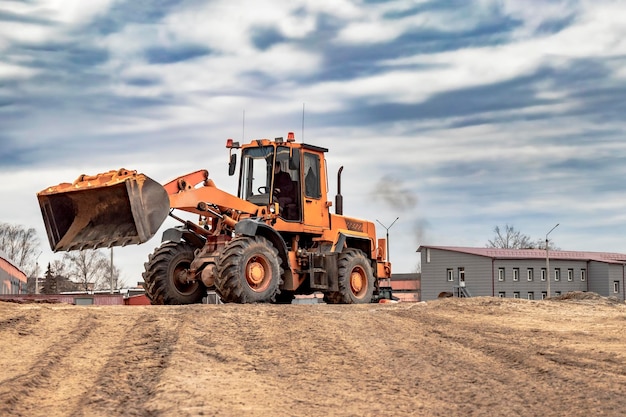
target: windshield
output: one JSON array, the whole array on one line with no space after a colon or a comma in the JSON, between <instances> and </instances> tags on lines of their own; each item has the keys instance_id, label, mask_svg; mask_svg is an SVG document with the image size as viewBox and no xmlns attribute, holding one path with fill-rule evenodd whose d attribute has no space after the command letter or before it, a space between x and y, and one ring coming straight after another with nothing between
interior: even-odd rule
<instances>
[{"instance_id":1,"label":"windshield","mask_svg":"<svg viewBox=\"0 0 626 417\"><path fill-rule=\"evenodd\" d=\"M239 196L244 199L260 205L269 204L269 196L274 154L274 146L264 146L266 147L248 148L242 151L242 171L241 180L239 188Z\"/></svg>"}]
</instances>

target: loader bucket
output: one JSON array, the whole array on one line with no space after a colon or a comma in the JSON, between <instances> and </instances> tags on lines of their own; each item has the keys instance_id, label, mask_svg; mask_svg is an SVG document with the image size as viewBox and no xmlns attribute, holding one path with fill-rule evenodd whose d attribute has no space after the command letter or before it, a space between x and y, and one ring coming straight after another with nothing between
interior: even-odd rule
<instances>
[{"instance_id":1,"label":"loader bucket","mask_svg":"<svg viewBox=\"0 0 626 417\"><path fill-rule=\"evenodd\" d=\"M65 183L50 187L37 194L50 245L53 251L92 249L103 247L119 246L144 243L154 236L169 213L169 198L163 186L143 174L139 174L135 171L121 169L92 176L81 176L73 184Z\"/></svg>"}]
</instances>

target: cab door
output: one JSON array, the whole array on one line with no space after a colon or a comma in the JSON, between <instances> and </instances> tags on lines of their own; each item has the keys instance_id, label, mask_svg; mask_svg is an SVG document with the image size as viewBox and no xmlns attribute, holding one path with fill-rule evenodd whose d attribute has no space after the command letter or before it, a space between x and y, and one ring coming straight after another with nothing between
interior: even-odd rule
<instances>
[{"instance_id":1,"label":"cab door","mask_svg":"<svg viewBox=\"0 0 626 417\"><path fill-rule=\"evenodd\" d=\"M319 232L329 227L329 214L326 200L325 179L325 173L321 168L321 162L319 154L308 152L304 152L303 165L303 169L301 170L303 190L303 201L304 227L306 231Z\"/></svg>"}]
</instances>

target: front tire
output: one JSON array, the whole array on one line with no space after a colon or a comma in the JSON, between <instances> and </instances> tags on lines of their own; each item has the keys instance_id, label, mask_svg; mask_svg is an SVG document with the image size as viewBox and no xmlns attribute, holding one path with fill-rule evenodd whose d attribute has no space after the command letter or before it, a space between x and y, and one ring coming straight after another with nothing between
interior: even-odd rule
<instances>
[{"instance_id":1,"label":"front tire","mask_svg":"<svg viewBox=\"0 0 626 417\"><path fill-rule=\"evenodd\" d=\"M142 275L145 282L146 295L153 305L172 305L200 303L202 299L206 294L206 287L199 281L185 282L179 278L189 269L194 257L195 247L185 242L165 242L150 255L148 262L144 264L145 271Z\"/></svg>"},{"instance_id":2,"label":"front tire","mask_svg":"<svg viewBox=\"0 0 626 417\"><path fill-rule=\"evenodd\" d=\"M324 300L330 304L353 304L370 303L372 299L374 288L374 278L371 265L362 251L355 249L347 249L339 255L338 264L338 281L339 291L324 294Z\"/></svg>"},{"instance_id":3,"label":"front tire","mask_svg":"<svg viewBox=\"0 0 626 417\"><path fill-rule=\"evenodd\" d=\"M216 289L224 302L245 303L274 302L279 292L279 288L283 281L282 276L281 260L278 255L278 250L266 239L260 236L253 237L239 236L228 243L217 263L217 276L215 280Z\"/></svg>"}]
</instances>

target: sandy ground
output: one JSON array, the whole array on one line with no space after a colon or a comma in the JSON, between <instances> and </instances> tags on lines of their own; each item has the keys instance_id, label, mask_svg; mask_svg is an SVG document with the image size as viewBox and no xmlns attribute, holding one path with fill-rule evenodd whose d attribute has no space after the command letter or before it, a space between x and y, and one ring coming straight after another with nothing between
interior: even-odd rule
<instances>
[{"instance_id":1,"label":"sandy ground","mask_svg":"<svg viewBox=\"0 0 626 417\"><path fill-rule=\"evenodd\" d=\"M426 303L347 306L337 305L221 305L113 307L87 307L53 304L20 304L0 302L0 415L7 416L371 416L392 415L459 416L626 416L626 306L598 296L590 299L535 301L490 298L446 299Z\"/></svg>"}]
</instances>

